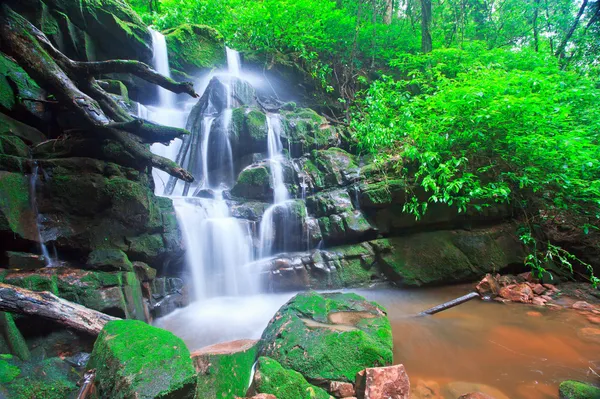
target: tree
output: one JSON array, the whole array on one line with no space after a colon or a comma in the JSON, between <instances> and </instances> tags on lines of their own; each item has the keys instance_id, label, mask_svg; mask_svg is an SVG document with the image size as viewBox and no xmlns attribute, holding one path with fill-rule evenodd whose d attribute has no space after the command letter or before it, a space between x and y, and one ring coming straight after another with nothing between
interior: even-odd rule
<instances>
[{"instance_id":1,"label":"tree","mask_svg":"<svg viewBox=\"0 0 600 399\"><path fill-rule=\"evenodd\" d=\"M431 26L432 13L431 0L421 0L421 48L423 53L428 53L432 51L432 47Z\"/></svg>"},{"instance_id":2,"label":"tree","mask_svg":"<svg viewBox=\"0 0 600 399\"><path fill-rule=\"evenodd\" d=\"M134 157L139 163L138 167L155 167L185 181L193 181L193 176L174 162L166 158L153 154L146 144L157 142L165 143L189 133L183 129L162 126L134 118L119 106L114 99L103 90L96 80L96 76L113 73L128 73L160 86L176 93L185 93L198 98L190 82L178 83L159 74L143 63L129 60L118 60L99 62L80 62L71 60L54 47L43 33L23 17L5 4L0 7L0 51L14 58L36 83L55 96L59 104L74 116L64 129L91 138L104 138L118 143L119 151Z\"/></svg>"},{"instance_id":3,"label":"tree","mask_svg":"<svg viewBox=\"0 0 600 399\"><path fill-rule=\"evenodd\" d=\"M559 58L564 58L565 54L565 50L570 40L578 26L581 18L585 10L589 0L583 0L582 4L569 30L563 40L559 45L556 51L555 55Z\"/></svg>"}]
</instances>

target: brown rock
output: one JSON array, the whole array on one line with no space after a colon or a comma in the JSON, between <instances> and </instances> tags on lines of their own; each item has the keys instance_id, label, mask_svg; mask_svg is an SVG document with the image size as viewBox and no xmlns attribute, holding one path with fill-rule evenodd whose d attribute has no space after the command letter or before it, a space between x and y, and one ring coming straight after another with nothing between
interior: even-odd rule
<instances>
[{"instance_id":1,"label":"brown rock","mask_svg":"<svg viewBox=\"0 0 600 399\"><path fill-rule=\"evenodd\" d=\"M589 315L588 317L587 315L587 319L590 323L595 324L600 324L600 316L593 315Z\"/></svg>"},{"instance_id":2,"label":"brown rock","mask_svg":"<svg viewBox=\"0 0 600 399\"><path fill-rule=\"evenodd\" d=\"M583 328L578 331L578 336L586 341L600 344L600 328L587 327Z\"/></svg>"},{"instance_id":3,"label":"brown rock","mask_svg":"<svg viewBox=\"0 0 600 399\"><path fill-rule=\"evenodd\" d=\"M331 381L329 387L329 393L338 398L347 398L355 396L355 390L353 384L345 382L335 381Z\"/></svg>"},{"instance_id":4,"label":"brown rock","mask_svg":"<svg viewBox=\"0 0 600 399\"><path fill-rule=\"evenodd\" d=\"M542 315L542 313L535 311L530 311L526 313L528 316L533 317L541 317Z\"/></svg>"},{"instance_id":5,"label":"brown rock","mask_svg":"<svg viewBox=\"0 0 600 399\"><path fill-rule=\"evenodd\" d=\"M542 295L539 297L547 301L551 301L554 299L552 298L548 295Z\"/></svg>"},{"instance_id":6,"label":"brown rock","mask_svg":"<svg viewBox=\"0 0 600 399\"><path fill-rule=\"evenodd\" d=\"M491 274L487 274L476 286L476 290L481 296L493 294L494 296L498 295L500 287L497 280Z\"/></svg>"},{"instance_id":7,"label":"brown rock","mask_svg":"<svg viewBox=\"0 0 600 399\"><path fill-rule=\"evenodd\" d=\"M356 391L358 399L410 399L410 382L403 364L388 367L368 368L358 373L356 377Z\"/></svg>"},{"instance_id":8,"label":"brown rock","mask_svg":"<svg viewBox=\"0 0 600 399\"><path fill-rule=\"evenodd\" d=\"M443 399L440 393L440 387L438 383L434 381L427 381L419 380L416 387L411 390L411 399Z\"/></svg>"},{"instance_id":9,"label":"brown rock","mask_svg":"<svg viewBox=\"0 0 600 399\"><path fill-rule=\"evenodd\" d=\"M493 397L483 393L479 392L476 392L472 393L468 393L461 396L457 399L494 399Z\"/></svg>"},{"instance_id":10,"label":"brown rock","mask_svg":"<svg viewBox=\"0 0 600 399\"><path fill-rule=\"evenodd\" d=\"M466 398L506 399L510 398L502 392L495 388L484 384L469 382L454 381L448 384L442 388L442 394L447 398L458 398L465 395L469 395L478 394L487 396L471 396Z\"/></svg>"},{"instance_id":11,"label":"brown rock","mask_svg":"<svg viewBox=\"0 0 600 399\"><path fill-rule=\"evenodd\" d=\"M545 288L554 292L556 292L559 290L552 284L543 284L543 288L544 286Z\"/></svg>"},{"instance_id":12,"label":"brown rock","mask_svg":"<svg viewBox=\"0 0 600 399\"><path fill-rule=\"evenodd\" d=\"M592 311L596 309L596 307L584 301L577 301L579 302L575 302L572 306L573 309L587 311Z\"/></svg>"},{"instance_id":13,"label":"brown rock","mask_svg":"<svg viewBox=\"0 0 600 399\"><path fill-rule=\"evenodd\" d=\"M534 297L532 300L533 305L540 306L544 306L546 304L546 300L540 297Z\"/></svg>"},{"instance_id":14,"label":"brown rock","mask_svg":"<svg viewBox=\"0 0 600 399\"><path fill-rule=\"evenodd\" d=\"M533 298L533 292L531 288L526 284L522 283L522 284L511 285L501 288L499 294L501 297L509 300L514 302L531 303Z\"/></svg>"},{"instance_id":15,"label":"brown rock","mask_svg":"<svg viewBox=\"0 0 600 399\"><path fill-rule=\"evenodd\" d=\"M535 284L533 288L533 292L537 295L542 295L547 289L540 284Z\"/></svg>"}]
</instances>

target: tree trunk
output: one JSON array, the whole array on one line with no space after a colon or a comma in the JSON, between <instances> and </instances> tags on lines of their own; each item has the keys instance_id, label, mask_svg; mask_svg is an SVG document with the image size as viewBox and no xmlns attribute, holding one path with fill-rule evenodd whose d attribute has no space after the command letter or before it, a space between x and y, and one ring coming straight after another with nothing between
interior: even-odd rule
<instances>
[{"instance_id":1,"label":"tree trunk","mask_svg":"<svg viewBox=\"0 0 600 399\"><path fill-rule=\"evenodd\" d=\"M535 0L534 5L534 11L532 24L533 26L534 48L535 52L539 52L539 34L538 19L540 3L540 0Z\"/></svg>"},{"instance_id":2,"label":"tree trunk","mask_svg":"<svg viewBox=\"0 0 600 399\"><path fill-rule=\"evenodd\" d=\"M588 0L584 0L573 23L570 28L565 37L558 47L555 56L561 59L564 58L565 52L566 47L575 31L578 25L588 3Z\"/></svg>"},{"instance_id":3,"label":"tree trunk","mask_svg":"<svg viewBox=\"0 0 600 399\"><path fill-rule=\"evenodd\" d=\"M98 335L107 322L119 319L60 298L48 292L37 292L28 290L14 286L0 283L0 311L4 311L27 315L39 316L43 318L57 322L65 326L94 335Z\"/></svg>"},{"instance_id":4,"label":"tree trunk","mask_svg":"<svg viewBox=\"0 0 600 399\"><path fill-rule=\"evenodd\" d=\"M393 8L394 3L393 0L386 0L385 7L385 11L383 20L384 24L389 25L391 24L393 12L394 6Z\"/></svg>"},{"instance_id":5,"label":"tree trunk","mask_svg":"<svg viewBox=\"0 0 600 399\"><path fill-rule=\"evenodd\" d=\"M423 53L427 53L432 51L432 47L431 26L432 13L431 0L421 0L421 48Z\"/></svg>"}]
</instances>

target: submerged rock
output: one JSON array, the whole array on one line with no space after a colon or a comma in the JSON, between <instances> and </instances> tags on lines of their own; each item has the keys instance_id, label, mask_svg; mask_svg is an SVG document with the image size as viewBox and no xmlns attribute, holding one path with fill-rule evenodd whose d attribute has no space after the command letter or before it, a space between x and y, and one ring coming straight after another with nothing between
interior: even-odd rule
<instances>
[{"instance_id":1,"label":"submerged rock","mask_svg":"<svg viewBox=\"0 0 600 399\"><path fill-rule=\"evenodd\" d=\"M559 399L600 399L600 388L596 386L589 384L572 380L568 380L561 383L559 387Z\"/></svg>"},{"instance_id":2,"label":"submerged rock","mask_svg":"<svg viewBox=\"0 0 600 399\"><path fill-rule=\"evenodd\" d=\"M324 390L308 383L303 375L293 370L284 368L280 363L267 357L260 357L258 360L257 369L254 378L254 384L255 390L259 393L275 395L276 398L295 399L332 399L332 397Z\"/></svg>"},{"instance_id":3,"label":"submerged rock","mask_svg":"<svg viewBox=\"0 0 600 399\"><path fill-rule=\"evenodd\" d=\"M366 301L363 297L353 294L334 293L321 295L313 292L296 295L277 312L263 333L260 344L259 354L277 360L282 366L299 372L312 382L329 380L353 382L358 372L368 367L384 366L392 363L392 334L390 324L384 309L375 303Z\"/></svg>"},{"instance_id":4,"label":"submerged rock","mask_svg":"<svg viewBox=\"0 0 600 399\"><path fill-rule=\"evenodd\" d=\"M239 340L209 346L194 352L191 355L198 376L197 397L205 399L220 399L225 397L230 398L234 396L245 396L251 381L252 369L257 357L257 340Z\"/></svg>"},{"instance_id":5,"label":"submerged rock","mask_svg":"<svg viewBox=\"0 0 600 399\"><path fill-rule=\"evenodd\" d=\"M196 387L196 375L189 352L182 340L169 332L138 321L126 320L116 320L108 323L101 332L96 341L87 368L96 368L96 385L100 397L115 399L133 398L148 399L154 398L175 399L194 398Z\"/></svg>"}]
</instances>

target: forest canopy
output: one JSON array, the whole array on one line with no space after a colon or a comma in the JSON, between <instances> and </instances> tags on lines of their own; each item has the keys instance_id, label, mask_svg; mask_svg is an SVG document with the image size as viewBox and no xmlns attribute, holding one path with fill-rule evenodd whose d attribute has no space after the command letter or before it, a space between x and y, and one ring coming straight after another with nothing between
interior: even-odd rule
<instances>
[{"instance_id":1,"label":"forest canopy","mask_svg":"<svg viewBox=\"0 0 600 399\"><path fill-rule=\"evenodd\" d=\"M427 194L410 196L403 210L421 218L431 204L440 202L457 207L460 212L479 211L498 203L509 204L522 222L520 237L532 250L527 263L542 273L548 260L557 260L568 268L585 263L550 239L553 231L568 228L571 241L599 235L600 215L600 1L582 0L370 0L129 0L146 22L162 30L186 23L211 25L223 34L228 45L264 61L267 67L278 63L292 65L313 81L321 95L314 97L333 119L349 127L355 147Z\"/></svg>"}]
</instances>

